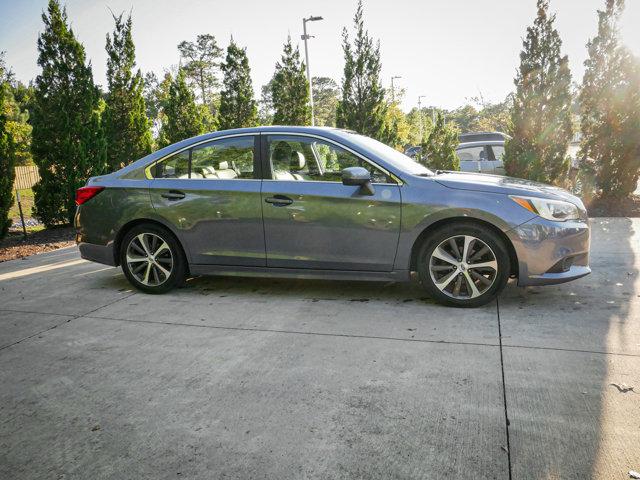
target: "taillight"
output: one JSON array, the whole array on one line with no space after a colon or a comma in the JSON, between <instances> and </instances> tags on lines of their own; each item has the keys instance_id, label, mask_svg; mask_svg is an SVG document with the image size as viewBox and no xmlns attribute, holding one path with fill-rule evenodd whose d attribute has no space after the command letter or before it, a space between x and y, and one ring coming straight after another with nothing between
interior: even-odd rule
<instances>
[{"instance_id":1,"label":"taillight","mask_svg":"<svg viewBox=\"0 0 640 480\"><path fill-rule=\"evenodd\" d=\"M92 198L105 189L105 187L99 186L86 186L80 188L76 190L75 202L78 206L83 204Z\"/></svg>"}]
</instances>

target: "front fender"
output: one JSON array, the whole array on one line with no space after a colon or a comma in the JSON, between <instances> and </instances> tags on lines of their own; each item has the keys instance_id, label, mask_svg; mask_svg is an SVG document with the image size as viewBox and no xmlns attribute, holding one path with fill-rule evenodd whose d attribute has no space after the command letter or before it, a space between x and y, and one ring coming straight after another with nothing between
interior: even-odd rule
<instances>
[{"instance_id":1,"label":"front fender","mask_svg":"<svg viewBox=\"0 0 640 480\"><path fill-rule=\"evenodd\" d=\"M395 270L406 270L410 269L412 251L415 244L422 235L436 224L446 220L475 220L488 223L505 233L536 217L503 194L482 192L466 191L448 188L434 182L432 187L418 190L410 188L403 189L402 221L395 264Z\"/></svg>"}]
</instances>

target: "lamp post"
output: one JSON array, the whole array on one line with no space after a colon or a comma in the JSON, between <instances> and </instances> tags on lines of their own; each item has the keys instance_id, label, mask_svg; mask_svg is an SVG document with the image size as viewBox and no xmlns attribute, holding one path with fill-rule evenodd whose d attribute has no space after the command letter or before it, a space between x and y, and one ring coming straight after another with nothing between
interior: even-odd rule
<instances>
[{"instance_id":1,"label":"lamp post","mask_svg":"<svg viewBox=\"0 0 640 480\"><path fill-rule=\"evenodd\" d=\"M424 127L423 126L423 118L421 106L421 100L422 98L426 98L426 95L420 95L422 96L418 96L418 108L420 123L420 132L421 142L422 140Z\"/></svg>"},{"instance_id":2,"label":"lamp post","mask_svg":"<svg viewBox=\"0 0 640 480\"><path fill-rule=\"evenodd\" d=\"M313 98L312 85L312 81L310 71L309 58L307 40L314 37L307 34L306 23L308 22L324 20L322 16L311 16L307 18L303 18L303 34L301 37L304 41L305 50L306 70L309 87L309 94L311 110L311 122L313 127L315 124L314 105Z\"/></svg>"},{"instance_id":3,"label":"lamp post","mask_svg":"<svg viewBox=\"0 0 640 480\"><path fill-rule=\"evenodd\" d=\"M400 79L403 77L399 76L392 76L391 79L391 86L392 102L395 102L395 92L394 83L394 79Z\"/></svg>"}]
</instances>

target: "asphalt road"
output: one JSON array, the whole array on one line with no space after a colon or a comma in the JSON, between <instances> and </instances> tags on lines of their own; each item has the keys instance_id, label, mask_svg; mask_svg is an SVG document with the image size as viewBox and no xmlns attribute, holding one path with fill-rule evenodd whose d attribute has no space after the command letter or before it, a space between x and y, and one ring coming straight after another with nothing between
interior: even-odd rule
<instances>
[{"instance_id":1,"label":"asphalt road","mask_svg":"<svg viewBox=\"0 0 640 480\"><path fill-rule=\"evenodd\" d=\"M501 479L628 478L628 470L640 470L640 219L593 219L592 276L567 285L523 290L510 285L498 301L475 311L446 308L433 304L416 285L234 278L202 278L191 280L186 287L161 297L134 293L119 270L80 260L75 247L0 264L0 479L349 478L497 478Z\"/></svg>"}]
</instances>

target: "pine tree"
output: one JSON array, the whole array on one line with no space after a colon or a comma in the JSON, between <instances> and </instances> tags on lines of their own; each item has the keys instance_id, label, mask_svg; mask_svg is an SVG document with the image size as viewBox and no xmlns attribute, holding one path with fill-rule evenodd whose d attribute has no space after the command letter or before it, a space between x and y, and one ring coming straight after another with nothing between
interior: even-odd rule
<instances>
[{"instance_id":1,"label":"pine tree","mask_svg":"<svg viewBox=\"0 0 640 480\"><path fill-rule=\"evenodd\" d=\"M232 39L227 50L226 61L221 65L224 76L223 81L224 86L221 95L219 114L219 127L221 130L235 128L249 127L257 125L257 104L255 100L246 50L238 46Z\"/></svg>"},{"instance_id":2,"label":"pine tree","mask_svg":"<svg viewBox=\"0 0 640 480\"><path fill-rule=\"evenodd\" d=\"M585 63L586 68L580 95L582 143L581 148L582 156L595 160L596 185L602 197L626 197L636 189L640 173L640 63L620 42L618 28L618 20L624 8L624 0L607 0L605 11L598 11L598 34L587 44L589 56Z\"/></svg>"},{"instance_id":3,"label":"pine tree","mask_svg":"<svg viewBox=\"0 0 640 480\"><path fill-rule=\"evenodd\" d=\"M150 123L146 115L146 107L144 97L144 83L140 69L134 74L135 62L135 49L132 37L132 20L130 15L125 22L121 16L113 16L115 23L115 29L111 37L108 33L106 38L107 64L107 78L109 90L106 97L106 105L104 115L104 125L108 148L107 152L108 168L113 171L150 153L152 149L152 138L150 128Z\"/></svg>"},{"instance_id":4,"label":"pine tree","mask_svg":"<svg viewBox=\"0 0 640 480\"><path fill-rule=\"evenodd\" d=\"M321 126L335 126L336 116L336 110L339 98L339 89L337 84L332 78L326 77L313 77L312 82L312 87L314 103L315 124Z\"/></svg>"},{"instance_id":5,"label":"pine tree","mask_svg":"<svg viewBox=\"0 0 640 480\"><path fill-rule=\"evenodd\" d=\"M11 220L8 216L9 211L13 203L13 185L15 177L14 158L14 142L8 127L8 121L6 100L10 94L8 82L4 80L0 82L0 239L4 238L11 224Z\"/></svg>"},{"instance_id":6,"label":"pine tree","mask_svg":"<svg viewBox=\"0 0 640 480\"><path fill-rule=\"evenodd\" d=\"M66 12L56 0L49 0L47 12L42 15L45 27L38 39L38 64L43 70L36 78L32 117L33 134L32 149L34 161L39 168L41 180L34 186L36 215L48 226L61 222L72 222L75 211L75 190L83 185L90 176L102 174L106 169L106 145L100 118L101 111L104 107L99 91L93 81L91 64L86 62L84 47L75 37L68 25Z\"/></svg>"},{"instance_id":7,"label":"pine tree","mask_svg":"<svg viewBox=\"0 0 640 480\"><path fill-rule=\"evenodd\" d=\"M426 140L422 145L421 157L424 164L428 167L434 170L460 170L459 159L455 150L459 143L458 137L459 133L458 127L453 122L446 123L444 115L440 112L438 112L435 123Z\"/></svg>"},{"instance_id":8,"label":"pine tree","mask_svg":"<svg viewBox=\"0 0 640 480\"><path fill-rule=\"evenodd\" d=\"M214 36L209 34L198 35L195 42L182 41L178 46L182 61L184 59L183 68L185 77L197 87L201 103L208 106L213 100L214 93L219 86L218 73L220 65L222 50L217 44Z\"/></svg>"},{"instance_id":9,"label":"pine tree","mask_svg":"<svg viewBox=\"0 0 640 480\"><path fill-rule=\"evenodd\" d=\"M511 116L513 138L506 145L504 158L506 171L508 175L549 183L560 183L566 173L568 165L567 152L569 143L572 137L571 105L572 101L570 89L571 79L567 56L561 56L562 43L558 31L554 27L555 15L549 15L549 0L537 0L537 16L532 27L527 27L527 35L523 42L523 50L520 54L520 64L518 74L515 80L516 90Z\"/></svg>"},{"instance_id":10,"label":"pine tree","mask_svg":"<svg viewBox=\"0 0 640 480\"><path fill-rule=\"evenodd\" d=\"M364 28L362 0L359 0L354 20L355 30L355 38L352 45L350 41L347 29L343 29L343 49L345 61L344 72L342 83L342 98L337 107L336 118L336 125L341 128L346 128L380 140L384 140L385 118L385 93L380 81L380 73L381 65L379 40L376 44Z\"/></svg>"},{"instance_id":11,"label":"pine tree","mask_svg":"<svg viewBox=\"0 0 640 480\"><path fill-rule=\"evenodd\" d=\"M163 145L168 145L204 133L204 128L202 118L202 113L196 104L194 94L186 82L184 71L180 68L177 75L170 84L169 91L169 97L164 112L166 116L166 122L163 126L161 136Z\"/></svg>"},{"instance_id":12,"label":"pine tree","mask_svg":"<svg viewBox=\"0 0 640 480\"><path fill-rule=\"evenodd\" d=\"M276 63L275 72L271 85L271 98L274 110L273 123L277 125L311 125L311 112L309 100L309 87L305 72L305 65L300 59L299 47L293 48L290 36L287 41L284 45L284 51L280 62Z\"/></svg>"}]
</instances>

